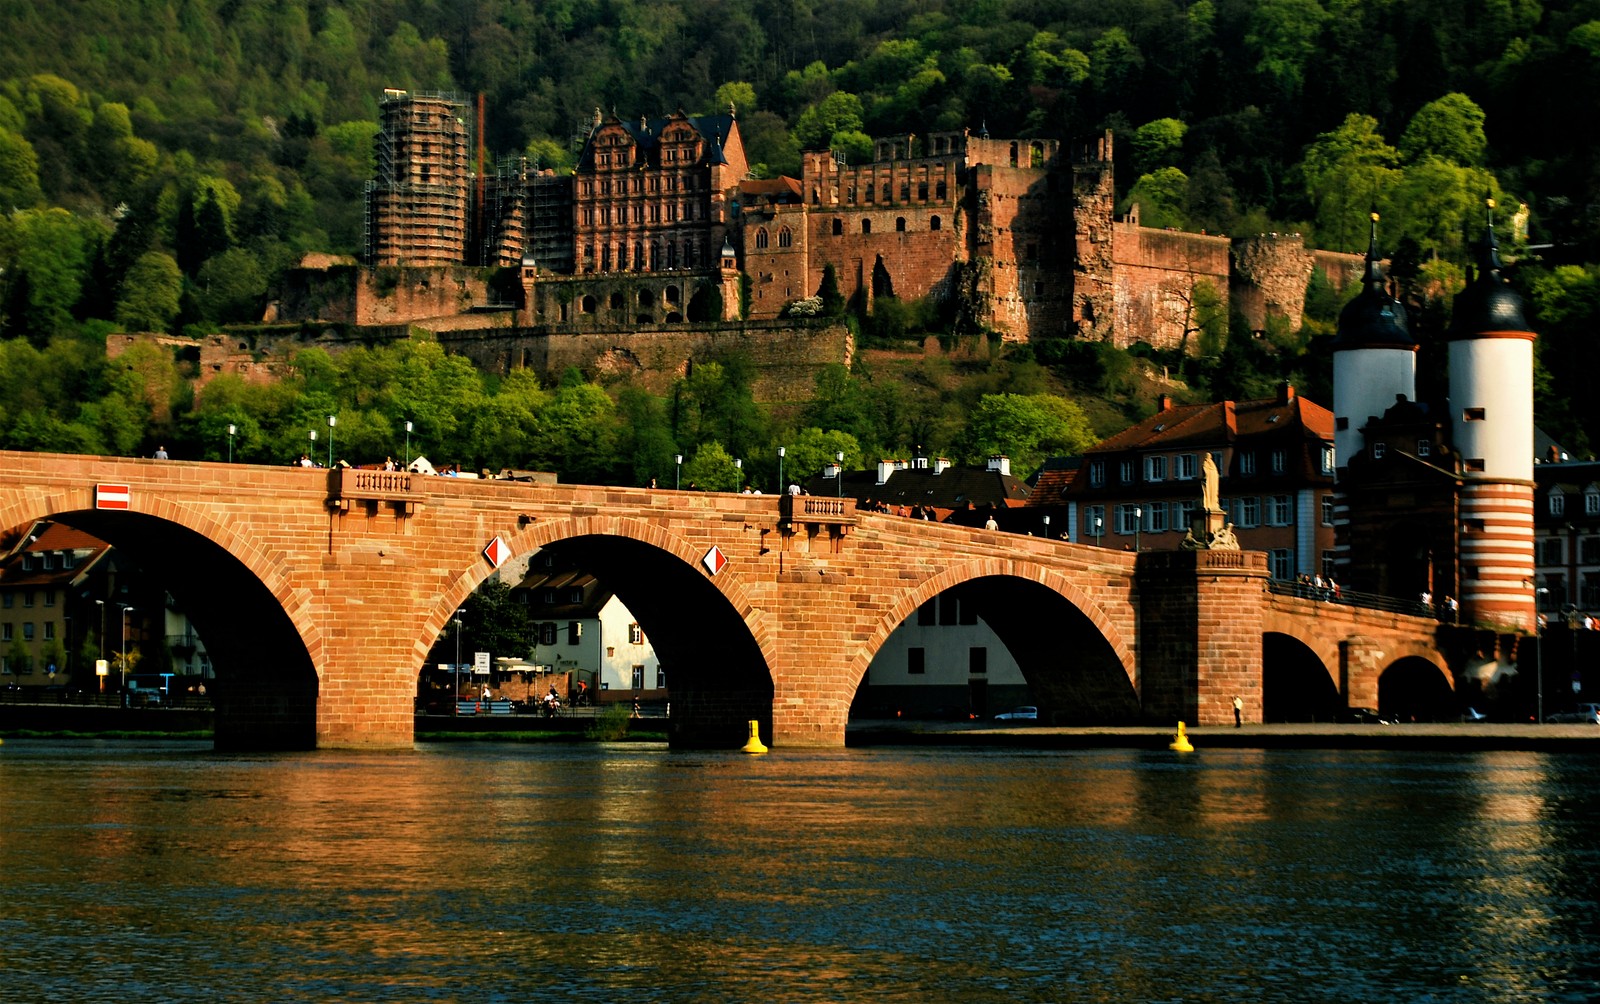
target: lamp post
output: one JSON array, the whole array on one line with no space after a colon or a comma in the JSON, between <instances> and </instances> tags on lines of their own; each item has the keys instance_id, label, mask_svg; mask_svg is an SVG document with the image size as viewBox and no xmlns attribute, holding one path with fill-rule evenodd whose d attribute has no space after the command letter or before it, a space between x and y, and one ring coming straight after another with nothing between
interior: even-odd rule
<instances>
[{"instance_id":1,"label":"lamp post","mask_svg":"<svg viewBox=\"0 0 1600 1004\"><path fill-rule=\"evenodd\" d=\"M739 486L734 490L738 490L744 487L742 475L742 458L737 458L733 461L738 474Z\"/></svg>"},{"instance_id":2,"label":"lamp post","mask_svg":"<svg viewBox=\"0 0 1600 1004\"><path fill-rule=\"evenodd\" d=\"M1543 643L1543 632L1545 625L1545 616L1538 611L1538 606L1542 605L1543 597L1547 596L1550 590L1546 587L1538 587L1536 591L1536 634L1537 638L1536 657L1536 723L1542 723L1544 719L1543 710L1543 680L1542 665Z\"/></svg>"},{"instance_id":3,"label":"lamp post","mask_svg":"<svg viewBox=\"0 0 1600 1004\"><path fill-rule=\"evenodd\" d=\"M133 611L134 607L124 604L121 615L122 621L121 655L120 666L122 699L125 704L127 697L126 693L127 675L127 636L128 614Z\"/></svg>"},{"instance_id":4,"label":"lamp post","mask_svg":"<svg viewBox=\"0 0 1600 1004\"><path fill-rule=\"evenodd\" d=\"M675 490L681 489L681 469L683 461L683 454L675 454L674 458L675 464Z\"/></svg>"},{"instance_id":5,"label":"lamp post","mask_svg":"<svg viewBox=\"0 0 1600 1004\"><path fill-rule=\"evenodd\" d=\"M453 620L456 631L456 653L454 665L454 686L452 704L452 714L458 714L460 705L459 678L462 620L458 617Z\"/></svg>"},{"instance_id":6,"label":"lamp post","mask_svg":"<svg viewBox=\"0 0 1600 1004\"><path fill-rule=\"evenodd\" d=\"M97 643L98 657L104 659L105 626L104 622L105 612L105 601L101 599L95 599L95 603L99 609L100 628ZM98 665L96 668L99 681L99 690L103 694L105 683L105 676L98 676Z\"/></svg>"},{"instance_id":7,"label":"lamp post","mask_svg":"<svg viewBox=\"0 0 1600 1004\"><path fill-rule=\"evenodd\" d=\"M309 439L310 445L308 455L311 461L307 466L311 466L314 461L315 445L317 438L317 431L313 429L309 431Z\"/></svg>"},{"instance_id":8,"label":"lamp post","mask_svg":"<svg viewBox=\"0 0 1600 1004\"><path fill-rule=\"evenodd\" d=\"M233 461L233 456L234 438L238 429L234 423L227 426L228 444L228 461L231 465Z\"/></svg>"},{"instance_id":9,"label":"lamp post","mask_svg":"<svg viewBox=\"0 0 1600 1004\"><path fill-rule=\"evenodd\" d=\"M784 464L786 453L786 447L780 446L778 449L778 459L779 463L778 470L778 493L781 494L785 493L787 489L784 479Z\"/></svg>"},{"instance_id":10,"label":"lamp post","mask_svg":"<svg viewBox=\"0 0 1600 1004\"><path fill-rule=\"evenodd\" d=\"M836 485L838 497L842 498L843 467L844 453L842 450L836 452L837 469L836 474Z\"/></svg>"},{"instance_id":11,"label":"lamp post","mask_svg":"<svg viewBox=\"0 0 1600 1004\"><path fill-rule=\"evenodd\" d=\"M1136 540L1134 549L1136 553L1140 550L1140 535L1142 528L1142 507L1136 506L1134 511L1135 517L1135 532Z\"/></svg>"},{"instance_id":12,"label":"lamp post","mask_svg":"<svg viewBox=\"0 0 1600 1004\"><path fill-rule=\"evenodd\" d=\"M1103 526L1103 520L1098 516L1094 518L1093 527L1096 546L1100 546Z\"/></svg>"},{"instance_id":13,"label":"lamp post","mask_svg":"<svg viewBox=\"0 0 1600 1004\"><path fill-rule=\"evenodd\" d=\"M1050 536L1050 529L1051 519L1050 515L1046 514L1042 517L1043 523L1043 536L1048 540Z\"/></svg>"},{"instance_id":14,"label":"lamp post","mask_svg":"<svg viewBox=\"0 0 1600 1004\"><path fill-rule=\"evenodd\" d=\"M406 435L405 446L406 468L408 471L411 462L410 453L410 439L413 428L413 421L407 420L404 425Z\"/></svg>"},{"instance_id":15,"label":"lamp post","mask_svg":"<svg viewBox=\"0 0 1600 1004\"><path fill-rule=\"evenodd\" d=\"M329 434L327 446L328 448L328 458L327 467L331 469L333 465L334 440L335 436L336 416L330 414L327 419Z\"/></svg>"}]
</instances>

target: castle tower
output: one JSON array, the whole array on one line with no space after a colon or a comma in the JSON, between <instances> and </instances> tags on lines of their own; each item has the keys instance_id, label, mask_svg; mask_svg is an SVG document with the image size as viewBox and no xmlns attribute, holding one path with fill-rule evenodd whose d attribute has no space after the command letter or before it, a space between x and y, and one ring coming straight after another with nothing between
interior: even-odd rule
<instances>
[{"instance_id":1,"label":"castle tower","mask_svg":"<svg viewBox=\"0 0 1600 1004\"><path fill-rule=\"evenodd\" d=\"M1341 311L1332 350L1334 389L1335 457L1341 473L1363 446L1362 428L1369 420L1383 415L1400 397L1415 400L1415 379L1418 344L1409 334L1405 308L1386 290L1376 243L1377 213L1373 215L1362 291Z\"/></svg>"},{"instance_id":2,"label":"castle tower","mask_svg":"<svg viewBox=\"0 0 1600 1004\"><path fill-rule=\"evenodd\" d=\"M1533 344L1536 336L1523 317L1521 300L1502 274L1492 222L1487 225L1475 277L1456 299L1448 350L1451 433L1461 464L1459 552L1463 617L1533 631L1536 624L1533 531Z\"/></svg>"},{"instance_id":3,"label":"castle tower","mask_svg":"<svg viewBox=\"0 0 1600 1004\"><path fill-rule=\"evenodd\" d=\"M467 227L471 174L467 104L451 96L411 94L400 90L386 90L380 104L381 124L375 143L378 173L367 190L366 251L369 265L454 265L467 261L468 236Z\"/></svg>"}]
</instances>

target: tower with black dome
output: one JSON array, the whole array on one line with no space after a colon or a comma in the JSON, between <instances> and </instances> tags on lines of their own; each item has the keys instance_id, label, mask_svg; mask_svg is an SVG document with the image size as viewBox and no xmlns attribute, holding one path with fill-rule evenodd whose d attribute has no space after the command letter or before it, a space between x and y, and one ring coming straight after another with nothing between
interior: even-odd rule
<instances>
[{"instance_id":1,"label":"tower with black dome","mask_svg":"<svg viewBox=\"0 0 1600 1004\"><path fill-rule=\"evenodd\" d=\"M1448 337L1449 415L1451 436L1460 465L1459 574L1463 613L1475 622L1535 630L1533 359L1534 335L1523 315L1522 302L1503 274L1492 219L1478 248L1477 273L1455 300L1453 322Z\"/></svg>"},{"instance_id":2,"label":"tower with black dome","mask_svg":"<svg viewBox=\"0 0 1600 1004\"><path fill-rule=\"evenodd\" d=\"M1348 581L1351 558L1349 496L1346 490L1351 459L1360 456L1365 446L1362 429L1388 411L1399 399L1414 399L1418 344L1410 335L1405 307L1387 291L1377 246L1378 213L1371 213L1371 229L1361 292L1341 311L1332 348L1334 429L1336 482L1341 489L1335 493L1334 520L1336 530L1335 573Z\"/></svg>"}]
</instances>

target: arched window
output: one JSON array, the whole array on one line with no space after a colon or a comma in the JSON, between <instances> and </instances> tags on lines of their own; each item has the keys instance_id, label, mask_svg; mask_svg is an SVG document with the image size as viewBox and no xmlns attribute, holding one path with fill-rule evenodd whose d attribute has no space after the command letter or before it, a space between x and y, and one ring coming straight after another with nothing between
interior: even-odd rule
<instances>
[{"instance_id":1,"label":"arched window","mask_svg":"<svg viewBox=\"0 0 1600 1004\"><path fill-rule=\"evenodd\" d=\"M1018 166L1018 145L1014 142L1009 145L1009 166L1014 167Z\"/></svg>"},{"instance_id":2,"label":"arched window","mask_svg":"<svg viewBox=\"0 0 1600 1004\"><path fill-rule=\"evenodd\" d=\"M586 295L581 302L581 312L587 314L593 314L597 308L597 299L592 295Z\"/></svg>"},{"instance_id":3,"label":"arched window","mask_svg":"<svg viewBox=\"0 0 1600 1004\"><path fill-rule=\"evenodd\" d=\"M649 290L641 290L638 295L639 307L647 309L653 308L654 304L654 294Z\"/></svg>"},{"instance_id":4,"label":"arched window","mask_svg":"<svg viewBox=\"0 0 1600 1004\"><path fill-rule=\"evenodd\" d=\"M757 249L766 249L769 244L769 237L766 229L763 227L757 229L755 237L755 244Z\"/></svg>"},{"instance_id":5,"label":"arched window","mask_svg":"<svg viewBox=\"0 0 1600 1004\"><path fill-rule=\"evenodd\" d=\"M1037 141L1030 144L1030 166L1034 168L1040 168L1044 166L1044 154L1043 145Z\"/></svg>"},{"instance_id":6,"label":"arched window","mask_svg":"<svg viewBox=\"0 0 1600 1004\"><path fill-rule=\"evenodd\" d=\"M940 216L935 215L930 218L930 231L939 231L942 227L942 221Z\"/></svg>"},{"instance_id":7,"label":"arched window","mask_svg":"<svg viewBox=\"0 0 1600 1004\"><path fill-rule=\"evenodd\" d=\"M792 232L790 228L786 226L780 229L778 236L778 244L780 248L787 248L792 246Z\"/></svg>"},{"instance_id":8,"label":"arched window","mask_svg":"<svg viewBox=\"0 0 1600 1004\"><path fill-rule=\"evenodd\" d=\"M675 285L668 285L664 291L664 301L670 304L679 304L681 293L679 287Z\"/></svg>"},{"instance_id":9,"label":"arched window","mask_svg":"<svg viewBox=\"0 0 1600 1004\"><path fill-rule=\"evenodd\" d=\"M871 234L871 219L863 219L861 222L861 232L864 234Z\"/></svg>"},{"instance_id":10,"label":"arched window","mask_svg":"<svg viewBox=\"0 0 1600 1004\"><path fill-rule=\"evenodd\" d=\"M907 228L906 223L906 219L903 217L897 217L896 222L896 232L905 232Z\"/></svg>"}]
</instances>

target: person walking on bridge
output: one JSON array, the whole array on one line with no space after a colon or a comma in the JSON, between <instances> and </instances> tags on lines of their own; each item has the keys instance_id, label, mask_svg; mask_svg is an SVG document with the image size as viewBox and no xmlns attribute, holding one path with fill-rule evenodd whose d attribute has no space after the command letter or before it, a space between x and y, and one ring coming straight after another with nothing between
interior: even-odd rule
<instances>
[{"instance_id":1,"label":"person walking on bridge","mask_svg":"<svg viewBox=\"0 0 1600 1004\"><path fill-rule=\"evenodd\" d=\"M1235 695L1232 702L1236 728L1242 728L1242 712L1243 704L1241 696Z\"/></svg>"}]
</instances>

